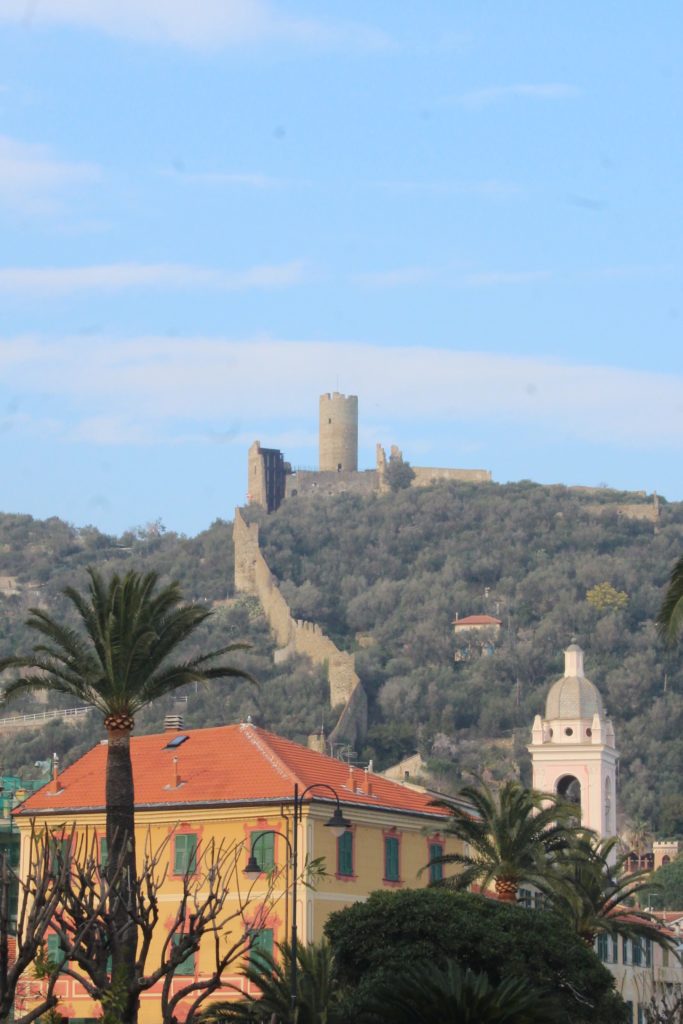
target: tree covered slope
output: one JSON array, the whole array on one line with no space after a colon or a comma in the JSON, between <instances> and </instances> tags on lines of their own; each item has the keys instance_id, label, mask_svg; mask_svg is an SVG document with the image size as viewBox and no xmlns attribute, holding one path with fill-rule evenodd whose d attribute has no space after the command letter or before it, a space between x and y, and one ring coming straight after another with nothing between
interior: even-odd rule
<instances>
[{"instance_id":1,"label":"tree covered slope","mask_svg":"<svg viewBox=\"0 0 683 1024\"><path fill-rule=\"evenodd\" d=\"M295 613L320 623L342 648L356 650L357 668L370 697L370 729L366 746L358 755L382 767L419 748L447 787L473 768L501 776L518 765L528 780L527 745L533 716L543 710L547 688L563 671L562 652L574 635L586 650L586 673L599 687L615 723L621 759L620 801L631 817L644 819L661 833L683 832L683 728L683 663L680 650L665 652L652 625L670 569L683 548L683 504L663 503L659 527L618 516L619 494L598 496L522 483L511 485L443 485L384 496L289 500L273 516L259 516L264 553ZM64 585L83 586L86 568L158 570L163 579L179 579L186 598L214 603L214 615L196 641L203 648L246 639L252 646L242 661L261 686L220 684L186 694L185 723L193 727L239 721L250 715L259 724L302 742L310 732L335 724L323 671L298 658L275 667L272 638L256 600L234 594L231 524L220 520L193 539L166 532L157 523L115 539L89 527L78 530L56 519L37 521L28 516L0 514L0 576L16 577L19 593L0 589L0 655L26 651L33 639L23 625L28 607L38 604L67 611L59 592ZM56 752L68 762L103 735L93 718L78 728L57 723L35 733L2 734L2 771L33 770L34 762ZM499 617L503 624L494 654L456 662L452 619L483 612ZM139 715L137 731L158 731L170 706L163 705ZM26 702L0 711L4 716L43 708ZM588 507L603 500L605 513L598 518ZM594 586L611 585L591 595Z\"/></svg>"},{"instance_id":2,"label":"tree covered slope","mask_svg":"<svg viewBox=\"0 0 683 1024\"><path fill-rule=\"evenodd\" d=\"M238 641L248 641L252 650L234 658L261 682L258 688L246 682L227 682L186 690L187 704L179 708L170 700L137 715L136 733L162 730L164 714L181 710L186 726L197 727L243 721L250 714L255 722L302 742L323 723L330 728L336 720L329 706L329 694L324 672L301 657L279 667L273 664L273 642L257 600L234 594L232 524L219 520L197 537L189 538L166 532L157 523L118 538L105 535L93 528L76 529L56 518L40 521L28 516L0 514L0 576L14 578L0 580L0 655L27 652L36 639L24 625L29 606L44 606L54 614L69 616L71 609L60 593L65 585L83 588L87 584L86 565L96 565L103 571L156 570L164 581L179 579L185 598L214 604L214 615L201 628L187 654ZM41 772L34 764L57 752L64 766L105 736L99 716L93 713L76 725L56 721L36 731L0 732L0 772L37 777ZM2 718L67 706L70 701L52 696L47 706L26 699L0 709Z\"/></svg>"},{"instance_id":3,"label":"tree covered slope","mask_svg":"<svg viewBox=\"0 0 683 1024\"><path fill-rule=\"evenodd\" d=\"M345 649L357 649L357 667L370 696L371 726L366 754L385 761L418 748L451 777L471 766L496 768L496 757L509 761L504 742L481 751L483 739L508 739L524 773L529 768L525 747L534 715L543 711L547 688L563 671L563 650L574 636L586 651L586 673L600 689L616 727L621 759L620 800L629 815L644 818L662 833L683 832L683 738L683 665L680 651L667 652L657 639L653 623L669 572L682 547L683 504L663 503L658 527L619 515L617 494L586 495L560 487L544 487L525 482L508 485L445 484L383 496L291 500L262 522L261 537L266 557L295 613L319 622ZM494 654L454 662L456 617L484 612L499 617L503 624ZM605 506L596 516L596 499Z\"/></svg>"}]
</instances>

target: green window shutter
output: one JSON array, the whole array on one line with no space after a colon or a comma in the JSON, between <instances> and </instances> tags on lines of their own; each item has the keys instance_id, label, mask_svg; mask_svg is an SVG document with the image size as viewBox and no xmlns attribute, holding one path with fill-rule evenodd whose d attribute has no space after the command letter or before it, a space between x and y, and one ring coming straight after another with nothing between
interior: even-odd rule
<instances>
[{"instance_id":1,"label":"green window shutter","mask_svg":"<svg viewBox=\"0 0 683 1024\"><path fill-rule=\"evenodd\" d=\"M60 947L59 936L53 933L48 936L47 943L47 955L50 962L55 966L61 969L66 957L64 950Z\"/></svg>"},{"instance_id":2,"label":"green window shutter","mask_svg":"<svg viewBox=\"0 0 683 1024\"><path fill-rule=\"evenodd\" d=\"M100 865L101 869L106 869L108 865L108 844L106 838L101 838L100 843Z\"/></svg>"},{"instance_id":3,"label":"green window shutter","mask_svg":"<svg viewBox=\"0 0 683 1024\"><path fill-rule=\"evenodd\" d=\"M612 941L612 963L618 963L618 938L613 936Z\"/></svg>"},{"instance_id":4,"label":"green window shutter","mask_svg":"<svg viewBox=\"0 0 683 1024\"><path fill-rule=\"evenodd\" d=\"M70 853L70 839L57 839L53 837L49 840L50 856L50 865L51 871L57 874L68 861Z\"/></svg>"},{"instance_id":5,"label":"green window shutter","mask_svg":"<svg viewBox=\"0 0 683 1024\"><path fill-rule=\"evenodd\" d=\"M639 966L642 964L642 949L641 940L638 938L634 938L632 941L633 959L632 961L634 965Z\"/></svg>"},{"instance_id":6,"label":"green window shutter","mask_svg":"<svg viewBox=\"0 0 683 1024\"><path fill-rule=\"evenodd\" d=\"M608 936L604 933L600 933L597 938L597 955L602 962L608 962L609 957L608 954Z\"/></svg>"},{"instance_id":7,"label":"green window shutter","mask_svg":"<svg viewBox=\"0 0 683 1024\"><path fill-rule=\"evenodd\" d=\"M353 834L350 830L340 836L338 840L338 874L344 876L353 876Z\"/></svg>"},{"instance_id":8,"label":"green window shutter","mask_svg":"<svg viewBox=\"0 0 683 1024\"><path fill-rule=\"evenodd\" d=\"M251 834L251 854L256 860L262 871L269 872L273 870L274 866L274 835L272 831L256 831Z\"/></svg>"},{"instance_id":9,"label":"green window shutter","mask_svg":"<svg viewBox=\"0 0 683 1024\"><path fill-rule=\"evenodd\" d=\"M174 854L174 874L178 875L193 874L196 872L197 835L193 833L182 833L176 835L175 839Z\"/></svg>"},{"instance_id":10,"label":"green window shutter","mask_svg":"<svg viewBox=\"0 0 683 1024\"><path fill-rule=\"evenodd\" d=\"M186 957L175 969L174 975L178 976L193 976L195 972L195 953L191 952ZM172 937L172 944L175 948L181 943L183 936L180 934L174 934Z\"/></svg>"},{"instance_id":11,"label":"green window shutter","mask_svg":"<svg viewBox=\"0 0 683 1024\"><path fill-rule=\"evenodd\" d=\"M429 874L430 882L437 882L443 879L443 863L430 863ZM435 857L441 856L443 852L443 848L441 844L437 843L429 844L429 855L430 861Z\"/></svg>"},{"instance_id":12,"label":"green window shutter","mask_svg":"<svg viewBox=\"0 0 683 1024\"><path fill-rule=\"evenodd\" d=\"M385 868L384 879L390 881L399 881L399 840L395 837L385 837L384 845L385 861Z\"/></svg>"},{"instance_id":13,"label":"green window shutter","mask_svg":"<svg viewBox=\"0 0 683 1024\"><path fill-rule=\"evenodd\" d=\"M274 938L273 929L265 928L253 932L251 946L249 952L249 965L261 973L270 973L274 947ZM271 958L271 960L265 959L265 957Z\"/></svg>"}]
</instances>

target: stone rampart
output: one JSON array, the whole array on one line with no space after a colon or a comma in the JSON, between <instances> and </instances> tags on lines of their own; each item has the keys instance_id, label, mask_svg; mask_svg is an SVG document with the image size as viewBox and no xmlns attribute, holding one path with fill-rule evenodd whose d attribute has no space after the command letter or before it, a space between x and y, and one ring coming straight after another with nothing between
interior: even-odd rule
<instances>
[{"instance_id":1,"label":"stone rampart","mask_svg":"<svg viewBox=\"0 0 683 1024\"><path fill-rule=\"evenodd\" d=\"M235 511L233 534L235 554L235 590L258 597L279 649L275 653L275 661L280 662L294 653L307 656L316 665L326 665L330 692L330 705L334 708L343 703L344 710L334 731L338 738L343 737L353 744L364 735L367 728L367 700L360 680L355 670L355 658L353 654L341 651L316 623L294 619L288 604L280 591L277 579L270 570L260 549L258 524L248 524L238 507Z\"/></svg>"},{"instance_id":2,"label":"stone rampart","mask_svg":"<svg viewBox=\"0 0 683 1024\"><path fill-rule=\"evenodd\" d=\"M478 483L491 482L492 475L489 470L477 469L467 469L420 467L412 466L415 475L411 483L412 487L426 487L438 482L447 481Z\"/></svg>"},{"instance_id":3,"label":"stone rampart","mask_svg":"<svg viewBox=\"0 0 683 1024\"><path fill-rule=\"evenodd\" d=\"M607 503L603 504L587 504L584 509L591 515L600 516L616 512L617 516L633 520L649 522L657 525L659 518L659 503L650 504L626 503Z\"/></svg>"},{"instance_id":4,"label":"stone rampart","mask_svg":"<svg viewBox=\"0 0 683 1024\"><path fill-rule=\"evenodd\" d=\"M378 478L375 470L353 471L325 471L297 470L287 475L285 489L285 498L291 498L300 495L316 494L326 497L350 491L355 493L370 494L378 490Z\"/></svg>"}]
</instances>

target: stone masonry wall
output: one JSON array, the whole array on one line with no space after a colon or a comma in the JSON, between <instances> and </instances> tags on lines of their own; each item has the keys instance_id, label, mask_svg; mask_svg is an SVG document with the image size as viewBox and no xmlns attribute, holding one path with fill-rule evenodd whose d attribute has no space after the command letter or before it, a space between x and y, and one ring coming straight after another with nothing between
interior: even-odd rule
<instances>
[{"instance_id":1,"label":"stone masonry wall","mask_svg":"<svg viewBox=\"0 0 683 1024\"><path fill-rule=\"evenodd\" d=\"M443 480L451 481L477 483L490 482L492 478L490 470L475 469L436 468L422 467L412 467L415 475L411 483L412 487L426 487Z\"/></svg>"},{"instance_id":2,"label":"stone masonry wall","mask_svg":"<svg viewBox=\"0 0 683 1024\"><path fill-rule=\"evenodd\" d=\"M247 524L239 508L235 510L233 533L235 555L235 590L258 597L279 649L274 655L278 663L294 653L305 655L318 665L326 665L330 691L330 705L334 707L343 704L344 710L333 733L337 740L344 739L353 744L363 737L367 728L367 700L360 680L355 670L355 658L353 654L341 651L316 623L294 619L289 606L280 591L276 577L270 571L259 545L259 529L257 524Z\"/></svg>"}]
</instances>

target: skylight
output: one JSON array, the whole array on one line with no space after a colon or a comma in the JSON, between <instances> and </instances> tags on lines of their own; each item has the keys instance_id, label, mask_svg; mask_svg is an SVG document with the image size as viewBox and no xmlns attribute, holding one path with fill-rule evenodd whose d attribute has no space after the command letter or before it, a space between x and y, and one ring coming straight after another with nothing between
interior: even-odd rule
<instances>
[{"instance_id":1,"label":"skylight","mask_svg":"<svg viewBox=\"0 0 683 1024\"><path fill-rule=\"evenodd\" d=\"M167 743L163 749L174 749L178 747L187 740L190 738L186 735L177 735Z\"/></svg>"}]
</instances>

